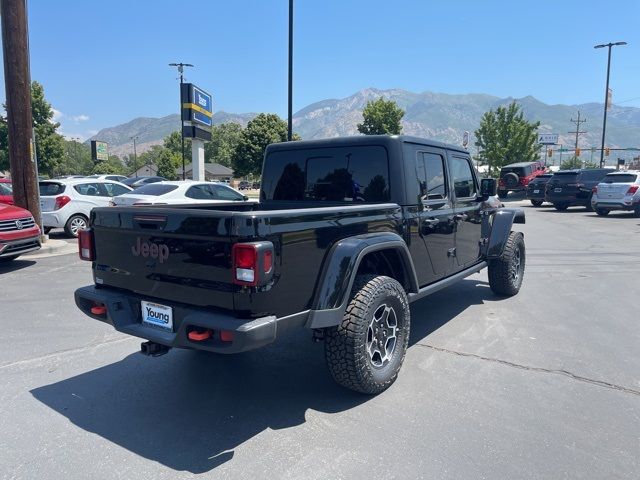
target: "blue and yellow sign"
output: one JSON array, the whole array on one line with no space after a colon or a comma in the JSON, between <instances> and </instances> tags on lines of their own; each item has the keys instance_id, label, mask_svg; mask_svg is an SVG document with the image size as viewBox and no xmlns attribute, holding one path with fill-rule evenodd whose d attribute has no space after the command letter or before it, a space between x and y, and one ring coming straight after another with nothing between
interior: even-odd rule
<instances>
[{"instance_id":1,"label":"blue and yellow sign","mask_svg":"<svg viewBox=\"0 0 640 480\"><path fill-rule=\"evenodd\" d=\"M188 83L183 85L182 96L182 119L188 121L208 127L212 126L213 107L212 106L212 96L206 92L192 84Z\"/></svg>"}]
</instances>

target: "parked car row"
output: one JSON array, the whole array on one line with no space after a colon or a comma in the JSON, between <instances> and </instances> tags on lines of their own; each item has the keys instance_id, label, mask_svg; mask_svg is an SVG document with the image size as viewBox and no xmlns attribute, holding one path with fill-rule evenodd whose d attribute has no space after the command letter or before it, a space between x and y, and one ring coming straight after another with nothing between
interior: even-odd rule
<instances>
[{"instance_id":1,"label":"parked car row","mask_svg":"<svg viewBox=\"0 0 640 480\"><path fill-rule=\"evenodd\" d=\"M558 171L552 174L545 174L539 175L527 185L526 196L534 206L539 207L545 202L551 203L557 211L563 211L572 206L583 206L589 211L593 210L600 216L608 215L613 210L633 211L636 217L640 217L640 171L615 171L611 169L594 168L596 169L579 169Z\"/></svg>"}]
</instances>

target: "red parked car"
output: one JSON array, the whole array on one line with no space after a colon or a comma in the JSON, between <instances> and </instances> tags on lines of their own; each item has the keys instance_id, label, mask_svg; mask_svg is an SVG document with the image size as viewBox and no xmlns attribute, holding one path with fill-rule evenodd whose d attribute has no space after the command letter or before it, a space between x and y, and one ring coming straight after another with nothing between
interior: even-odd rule
<instances>
[{"instance_id":1,"label":"red parked car","mask_svg":"<svg viewBox=\"0 0 640 480\"><path fill-rule=\"evenodd\" d=\"M40 229L30 212L24 209L15 206L0 203L0 262L13 260L22 254L36 250L41 249L40 236Z\"/></svg>"},{"instance_id":2,"label":"red parked car","mask_svg":"<svg viewBox=\"0 0 640 480\"><path fill-rule=\"evenodd\" d=\"M544 174L546 170L543 162L521 162L503 166L501 169L498 187L498 197L505 199L509 192L513 192L526 191L528 184L534 179L540 175Z\"/></svg>"},{"instance_id":3,"label":"red parked car","mask_svg":"<svg viewBox=\"0 0 640 480\"><path fill-rule=\"evenodd\" d=\"M4 178L0 178L0 204L6 204L13 205L12 187L11 180Z\"/></svg>"}]
</instances>

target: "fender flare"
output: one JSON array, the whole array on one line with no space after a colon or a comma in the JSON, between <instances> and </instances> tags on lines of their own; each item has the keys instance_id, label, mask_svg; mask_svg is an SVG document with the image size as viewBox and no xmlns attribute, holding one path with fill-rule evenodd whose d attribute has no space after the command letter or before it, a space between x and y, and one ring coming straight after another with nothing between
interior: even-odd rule
<instances>
[{"instance_id":1,"label":"fender flare","mask_svg":"<svg viewBox=\"0 0 640 480\"><path fill-rule=\"evenodd\" d=\"M339 325L342 321L359 266L364 256L373 252L385 250L393 250L398 254L409 284L407 294L418 292L418 284L414 266L406 244L400 235L393 232L380 232L351 237L337 241L329 251L323 264L323 268L315 289L315 293L307 324L307 328L322 328Z\"/></svg>"},{"instance_id":2,"label":"fender flare","mask_svg":"<svg viewBox=\"0 0 640 480\"><path fill-rule=\"evenodd\" d=\"M499 259L502 255L511 230L514 223L525 224L525 215L523 210L519 209L499 209L492 215L491 222L491 229L486 249L486 259Z\"/></svg>"}]
</instances>

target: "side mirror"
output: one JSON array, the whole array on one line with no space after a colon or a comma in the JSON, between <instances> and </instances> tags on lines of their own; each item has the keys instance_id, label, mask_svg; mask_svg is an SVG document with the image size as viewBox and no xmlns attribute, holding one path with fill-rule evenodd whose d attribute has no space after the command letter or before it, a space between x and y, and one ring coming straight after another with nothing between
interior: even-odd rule
<instances>
[{"instance_id":1,"label":"side mirror","mask_svg":"<svg viewBox=\"0 0 640 480\"><path fill-rule=\"evenodd\" d=\"M497 183L495 179L491 178L482 178L480 186L480 194L482 201L488 200L488 198L497 194Z\"/></svg>"}]
</instances>

